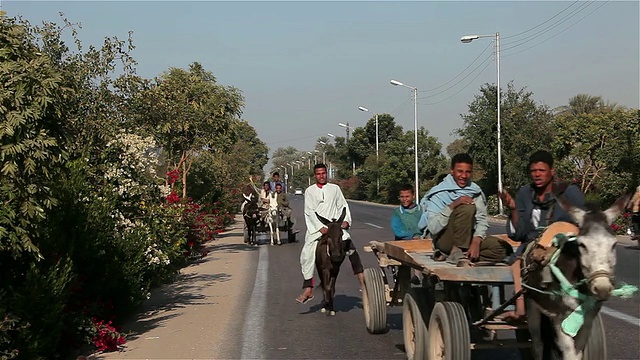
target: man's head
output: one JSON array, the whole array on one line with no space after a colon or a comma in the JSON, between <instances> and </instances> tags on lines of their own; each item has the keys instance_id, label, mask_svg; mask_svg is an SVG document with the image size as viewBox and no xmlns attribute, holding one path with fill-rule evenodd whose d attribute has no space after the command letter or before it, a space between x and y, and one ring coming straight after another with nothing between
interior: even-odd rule
<instances>
[{"instance_id":1,"label":"man's head","mask_svg":"<svg viewBox=\"0 0 640 360\"><path fill-rule=\"evenodd\" d=\"M463 188L469 185L471 179L473 167L473 160L469 154L465 153L460 153L453 156L451 160L451 167L450 172L456 183L459 187Z\"/></svg>"},{"instance_id":2,"label":"man's head","mask_svg":"<svg viewBox=\"0 0 640 360\"><path fill-rule=\"evenodd\" d=\"M272 175L273 178L275 182L279 181L280 177L279 172L274 172Z\"/></svg>"},{"instance_id":3,"label":"man's head","mask_svg":"<svg viewBox=\"0 0 640 360\"><path fill-rule=\"evenodd\" d=\"M268 181L264 181L266 182L263 182L263 189L267 191L270 191L270 183Z\"/></svg>"},{"instance_id":4,"label":"man's head","mask_svg":"<svg viewBox=\"0 0 640 360\"><path fill-rule=\"evenodd\" d=\"M321 163L314 165L314 176L316 180L317 184L323 185L327 183L327 168L325 164Z\"/></svg>"},{"instance_id":5,"label":"man's head","mask_svg":"<svg viewBox=\"0 0 640 360\"><path fill-rule=\"evenodd\" d=\"M548 152L540 149L532 154L529 159L529 170L534 186L539 189L545 189L552 182L555 175L555 171L553 167L553 163L554 161L552 155Z\"/></svg>"},{"instance_id":6,"label":"man's head","mask_svg":"<svg viewBox=\"0 0 640 360\"><path fill-rule=\"evenodd\" d=\"M400 188L399 193L399 199L402 206L407 207L411 206L413 203L415 193L412 185L405 184Z\"/></svg>"},{"instance_id":7,"label":"man's head","mask_svg":"<svg viewBox=\"0 0 640 360\"><path fill-rule=\"evenodd\" d=\"M282 191L282 185L280 183L276 183L275 188L277 193L281 193Z\"/></svg>"}]
</instances>

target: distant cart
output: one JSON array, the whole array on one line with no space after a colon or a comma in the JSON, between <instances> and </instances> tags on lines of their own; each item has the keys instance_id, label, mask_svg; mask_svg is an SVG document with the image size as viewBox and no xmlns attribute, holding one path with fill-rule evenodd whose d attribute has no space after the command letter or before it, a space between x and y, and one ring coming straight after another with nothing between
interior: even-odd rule
<instances>
[{"instance_id":1,"label":"distant cart","mask_svg":"<svg viewBox=\"0 0 640 360\"><path fill-rule=\"evenodd\" d=\"M372 334L387 333L387 306L402 306L403 337L407 358L411 360L470 360L472 349L519 348L523 359L532 359L530 335L526 323L509 323L500 316L515 303L516 295L505 298L505 286L514 284L511 267L505 264L491 264L487 266L459 267L447 262L434 260L431 239L378 242L373 240L364 248L365 252L373 252L378 260L379 267L365 269L362 299L366 328ZM607 358L603 323L598 315L594 322L583 360L601 360ZM416 269L422 274L421 284L412 284L411 279ZM390 288L386 268L390 268L394 281ZM514 247L518 246L504 235L498 235ZM506 332L515 332L509 339L502 335Z\"/></svg>"}]
</instances>

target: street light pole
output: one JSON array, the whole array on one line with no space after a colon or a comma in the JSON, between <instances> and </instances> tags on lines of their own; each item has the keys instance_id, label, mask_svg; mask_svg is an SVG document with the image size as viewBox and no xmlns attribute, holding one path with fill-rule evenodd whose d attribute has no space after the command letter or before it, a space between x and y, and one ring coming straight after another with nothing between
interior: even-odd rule
<instances>
[{"instance_id":1,"label":"street light pole","mask_svg":"<svg viewBox=\"0 0 640 360\"><path fill-rule=\"evenodd\" d=\"M498 31L494 34L486 35L470 35L461 37L461 42L468 43L479 38L495 37L495 54L497 90L497 146L498 168L498 192L501 193L503 189L502 182L502 172L501 149L501 100L500 77L500 35ZM504 217L504 212L502 198L498 195L499 209L499 214Z\"/></svg>"},{"instance_id":2,"label":"street light pole","mask_svg":"<svg viewBox=\"0 0 640 360\"><path fill-rule=\"evenodd\" d=\"M419 176L418 169L419 171L418 162L418 130L417 113L417 88L406 85L399 81L395 80L391 80L390 83L395 86L400 86L408 88L413 90L414 104L414 160L415 182L415 187L416 201L419 197Z\"/></svg>"},{"instance_id":3,"label":"street light pole","mask_svg":"<svg viewBox=\"0 0 640 360\"><path fill-rule=\"evenodd\" d=\"M338 125L345 128L346 130L346 139L347 147L349 142L349 137L350 129L353 128L349 126L349 122L346 122L346 124L340 123L338 123ZM355 161L352 156L352 172L354 176L355 174Z\"/></svg>"},{"instance_id":4,"label":"street light pole","mask_svg":"<svg viewBox=\"0 0 640 360\"><path fill-rule=\"evenodd\" d=\"M375 142L376 150L376 156L377 184L377 190L376 195L378 195L380 186L379 181L379 168L378 170L379 164L379 126L378 115L376 112L375 117L375 138L376 144ZM361 111L369 112L370 111L366 108L361 106L357 108Z\"/></svg>"}]
</instances>

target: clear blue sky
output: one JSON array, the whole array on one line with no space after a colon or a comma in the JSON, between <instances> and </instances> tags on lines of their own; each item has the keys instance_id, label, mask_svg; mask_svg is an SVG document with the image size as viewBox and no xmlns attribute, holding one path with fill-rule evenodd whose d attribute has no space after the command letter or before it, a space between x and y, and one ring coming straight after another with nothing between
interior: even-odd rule
<instances>
[{"instance_id":1,"label":"clear blue sky","mask_svg":"<svg viewBox=\"0 0 640 360\"><path fill-rule=\"evenodd\" d=\"M82 23L80 37L84 44L99 44L104 36L126 37L131 29L137 47L133 54L139 63L138 74L152 78L170 67L186 67L195 60L214 73L220 83L241 88L246 99L244 117L256 128L260 137L272 149L290 145L302 150L312 149L316 138L328 132L345 135L337 123L349 121L352 126L362 126L371 115L356 110L361 105L379 113L390 112L405 129L413 129L413 106L409 89L391 86L389 80L396 79L419 89L419 98L445 90L441 94L418 101L418 122L446 146L455 138L450 133L463 124L460 117L483 83L495 83L495 65L488 49L464 74L469 76L450 89L460 78L437 90L424 92L448 82L462 71L491 43L491 39L480 39L468 44L460 43L460 37L469 34L501 33L501 86L513 79L517 87L527 86L537 101L553 107L565 104L570 97L580 93L596 95L629 107L639 108L639 47L640 39L639 2L581 1L548 22L522 35L513 36L538 25L567 8L572 2L511 1L483 2L477 1L367 2L363 1L219 2L143 1L139 2L47 1L2 1L2 7L10 16L21 15L34 24L46 20L59 22L58 12L63 11L70 21ZM487 57L486 65L472 72Z\"/></svg>"}]
</instances>

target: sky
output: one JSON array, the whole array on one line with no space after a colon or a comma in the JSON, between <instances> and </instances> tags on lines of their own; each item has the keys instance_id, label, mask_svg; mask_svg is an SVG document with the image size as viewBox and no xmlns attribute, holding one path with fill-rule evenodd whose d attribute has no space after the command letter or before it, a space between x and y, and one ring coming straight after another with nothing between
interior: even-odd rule
<instances>
[{"instance_id":1,"label":"sky","mask_svg":"<svg viewBox=\"0 0 640 360\"><path fill-rule=\"evenodd\" d=\"M418 127L424 127L443 144L443 148L456 138L452 132L463 125L461 117L483 84L497 82L492 37L478 39L470 43L461 43L460 38L465 35L500 35L500 85L503 90L511 80L517 88L526 87L538 103L554 107L566 104L569 98L580 93L594 94L627 107L640 108L640 1L350 1L233 1L109 1L0 1L3 10L10 16L22 16L35 25L45 20L61 23L58 13L62 11L70 21L83 24L78 34L84 45L99 45L107 35L125 39L131 30L136 48L131 55L138 61L137 73L150 79L172 67L187 68L190 63L197 61L214 74L220 84L237 87L242 91L246 102L243 117L253 126L272 152L279 147L292 146L302 151L313 149L316 139L329 133L344 136L345 129L338 126L339 122L361 127L375 113L391 113L406 131L414 128L412 90L389 84L393 78L418 89ZM358 112L359 105L370 109L373 113Z\"/></svg>"}]
</instances>

